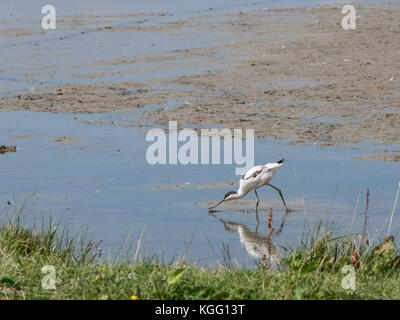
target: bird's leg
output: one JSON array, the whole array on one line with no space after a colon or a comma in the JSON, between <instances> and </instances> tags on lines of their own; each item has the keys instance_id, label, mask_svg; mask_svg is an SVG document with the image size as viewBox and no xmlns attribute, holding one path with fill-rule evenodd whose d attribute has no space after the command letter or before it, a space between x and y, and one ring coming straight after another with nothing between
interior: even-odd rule
<instances>
[{"instance_id":1,"label":"bird's leg","mask_svg":"<svg viewBox=\"0 0 400 320\"><path fill-rule=\"evenodd\" d=\"M256 216L256 223L257 221L256 229L256 233L258 233L259 221L258 212L259 200L260 202L256 189L254 190L257 198L256 208L255 212Z\"/></svg>"},{"instance_id":2,"label":"bird's leg","mask_svg":"<svg viewBox=\"0 0 400 320\"><path fill-rule=\"evenodd\" d=\"M290 212L294 210L290 210L287 206L283 197L282 193L280 189L270 184L267 184L271 187L278 191L279 194L285 207L288 212Z\"/></svg>"},{"instance_id":3,"label":"bird's leg","mask_svg":"<svg viewBox=\"0 0 400 320\"><path fill-rule=\"evenodd\" d=\"M255 194L257 198L256 209L256 213L257 213L259 202L260 201L258 195L257 191L256 190L255 188L254 192L255 190Z\"/></svg>"}]
</instances>

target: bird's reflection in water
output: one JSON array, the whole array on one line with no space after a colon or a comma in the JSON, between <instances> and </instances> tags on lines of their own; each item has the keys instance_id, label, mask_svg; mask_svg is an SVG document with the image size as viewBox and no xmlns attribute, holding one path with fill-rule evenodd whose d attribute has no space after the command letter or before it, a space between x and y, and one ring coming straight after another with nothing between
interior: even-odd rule
<instances>
[{"instance_id":1,"label":"bird's reflection in water","mask_svg":"<svg viewBox=\"0 0 400 320\"><path fill-rule=\"evenodd\" d=\"M269 231L268 236L263 236L258 233L258 224L255 232L252 231L244 224L231 221L227 221L212 215L213 216L223 223L226 230L230 232L236 232L239 234L240 242L250 256L254 258L258 261L267 266L273 268L277 267L279 264L279 257L276 248L272 245L271 240L271 234Z\"/></svg>"},{"instance_id":2,"label":"bird's reflection in water","mask_svg":"<svg viewBox=\"0 0 400 320\"><path fill-rule=\"evenodd\" d=\"M261 210L257 209L259 210L230 210L230 212L239 212L244 214L248 214L254 212L255 212L256 224L256 228L255 233L258 233L258 231L260 223L259 216L259 212L261 212ZM279 235L282 231L285 224L286 220L290 213L291 213L295 210L291 211L285 210L285 214L283 216L280 224L278 229L274 232L275 235ZM215 213L222 212L226 212L224 211L216 210L212 212L209 212L209 215L213 216L218 219L221 220L215 216Z\"/></svg>"}]
</instances>

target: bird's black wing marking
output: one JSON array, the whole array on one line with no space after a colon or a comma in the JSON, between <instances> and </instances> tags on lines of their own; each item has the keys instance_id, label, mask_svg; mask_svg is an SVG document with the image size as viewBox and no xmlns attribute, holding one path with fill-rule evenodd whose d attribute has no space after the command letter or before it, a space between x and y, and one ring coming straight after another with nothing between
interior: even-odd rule
<instances>
[{"instance_id":1,"label":"bird's black wing marking","mask_svg":"<svg viewBox=\"0 0 400 320\"><path fill-rule=\"evenodd\" d=\"M264 167L261 168L253 173L253 174L246 178L244 178L246 174L245 173L242 177L242 180L247 180L251 178L255 178L256 177L263 171Z\"/></svg>"}]
</instances>

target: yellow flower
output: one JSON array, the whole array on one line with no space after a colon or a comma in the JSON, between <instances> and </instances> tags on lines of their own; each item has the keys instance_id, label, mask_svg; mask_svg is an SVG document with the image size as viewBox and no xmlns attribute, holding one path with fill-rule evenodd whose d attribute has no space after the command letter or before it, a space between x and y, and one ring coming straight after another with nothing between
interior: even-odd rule
<instances>
[{"instance_id":1,"label":"yellow flower","mask_svg":"<svg viewBox=\"0 0 400 320\"><path fill-rule=\"evenodd\" d=\"M137 300L138 298L136 295L132 295L130 298L130 300Z\"/></svg>"},{"instance_id":2,"label":"yellow flower","mask_svg":"<svg viewBox=\"0 0 400 320\"><path fill-rule=\"evenodd\" d=\"M102 271L106 271L106 267L102 267L101 269Z\"/></svg>"}]
</instances>

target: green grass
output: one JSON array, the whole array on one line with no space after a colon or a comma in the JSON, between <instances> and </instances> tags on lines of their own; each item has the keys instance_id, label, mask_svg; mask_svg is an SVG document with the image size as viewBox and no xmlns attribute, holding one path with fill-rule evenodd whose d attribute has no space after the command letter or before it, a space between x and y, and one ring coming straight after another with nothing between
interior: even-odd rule
<instances>
[{"instance_id":1,"label":"green grass","mask_svg":"<svg viewBox=\"0 0 400 320\"><path fill-rule=\"evenodd\" d=\"M67 230L52 222L28 229L20 224L20 212L17 212L0 225L0 299L173 299L400 299L400 258L391 238L384 241L382 247L370 247L355 236L334 237L332 231L328 231L320 225L314 230L308 231L308 237L296 248L287 249L281 258L281 265L273 271L261 262L256 268L227 268L220 266L210 269L200 267L183 259L175 262L161 262L156 258L140 258L134 263L128 260L115 259L106 263L99 259L99 245L91 241L84 241L81 236L69 237ZM56 289L42 289L42 279L46 276L41 270L44 265L54 266L56 273ZM356 290L347 290L342 287L342 280L347 275L341 272L345 265L355 266Z\"/></svg>"}]
</instances>

